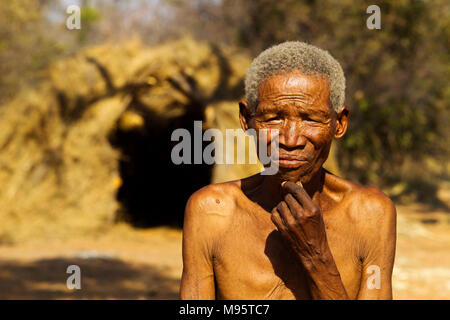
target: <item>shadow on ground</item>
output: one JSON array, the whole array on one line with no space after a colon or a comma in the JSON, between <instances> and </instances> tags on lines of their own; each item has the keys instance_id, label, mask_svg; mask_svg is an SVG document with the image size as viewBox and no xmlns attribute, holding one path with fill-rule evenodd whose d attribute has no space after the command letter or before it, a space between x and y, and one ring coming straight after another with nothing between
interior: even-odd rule
<instances>
[{"instance_id":1,"label":"shadow on ground","mask_svg":"<svg viewBox=\"0 0 450 320\"><path fill-rule=\"evenodd\" d=\"M143 264L129 264L117 259L92 258L86 259L57 258L39 260L28 262L22 262L11 260L0 260L0 299L178 299L179 280L173 279L165 275L165 269ZM68 265L78 265L81 270L81 290L69 290L66 285L67 278L71 275L66 273Z\"/></svg>"}]
</instances>

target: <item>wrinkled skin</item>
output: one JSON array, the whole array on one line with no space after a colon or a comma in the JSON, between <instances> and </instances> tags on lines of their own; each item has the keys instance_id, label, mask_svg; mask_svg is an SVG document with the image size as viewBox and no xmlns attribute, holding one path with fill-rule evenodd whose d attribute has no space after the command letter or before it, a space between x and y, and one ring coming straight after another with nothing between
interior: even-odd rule
<instances>
[{"instance_id":1,"label":"wrinkled skin","mask_svg":"<svg viewBox=\"0 0 450 320\"><path fill-rule=\"evenodd\" d=\"M259 103L254 113L245 101L240 101L240 118L242 129L277 129L279 142L279 169L276 175L256 175L240 180L206 186L193 194L186 205L183 238L183 271L180 295L181 299L392 299L391 279L395 253L396 229L396 212L392 201L377 189L365 187L333 175L322 167L328 156L332 140L341 138L347 130L349 109L342 105L337 113L331 108L328 78L311 76L296 71L270 77L259 86ZM266 148L270 153L270 137Z\"/></svg>"}]
</instances>

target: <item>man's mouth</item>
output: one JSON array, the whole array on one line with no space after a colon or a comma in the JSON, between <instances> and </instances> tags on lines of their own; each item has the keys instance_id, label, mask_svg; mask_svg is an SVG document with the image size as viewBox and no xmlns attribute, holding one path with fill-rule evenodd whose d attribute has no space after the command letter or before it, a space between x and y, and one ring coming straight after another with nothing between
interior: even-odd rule
<instances>
[{"instance_id":1,"label":"man's mouth","mask_svg":"<svg viewBox=\"0 0 450 320\"><path fill-rule=\"evenodd\" d=\"M307 159L303 157L299 156L291 155L280 155L278 161L279 167L290 168L297 168L307 163L308 163Z\"/></svg>"}]
</instances>

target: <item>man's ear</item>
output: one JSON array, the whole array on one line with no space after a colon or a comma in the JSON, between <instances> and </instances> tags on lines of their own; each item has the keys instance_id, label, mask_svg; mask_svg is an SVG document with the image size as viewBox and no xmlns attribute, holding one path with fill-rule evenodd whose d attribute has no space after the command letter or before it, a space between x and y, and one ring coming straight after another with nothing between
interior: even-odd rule
<instances>
[{"instance_id":1,"label":"man's ear","mask_svg":"<svg viewBox=\"0 0 450 320\"><path fill-rule=\"evenodd\" d=\"M239 116L241 127L242 128L244 132L246 132L250 125L249 124L251 117L251 112L248 105L247 101L243 100L242 99L239 103Z\"/></svg>"},{"instance_id":2,"label":"man's ear","mask_svg":"<svg viewBox=\"0 0 450 320\"><path fill-rule=\"evenodd\" d=\"M336 124L336 129L335 133L334 138L338 139L344 136L347 130L349 121L349 116L350 112L348 107L344 105L343 105L337 113Z\"/></svg>"}]
</instances>

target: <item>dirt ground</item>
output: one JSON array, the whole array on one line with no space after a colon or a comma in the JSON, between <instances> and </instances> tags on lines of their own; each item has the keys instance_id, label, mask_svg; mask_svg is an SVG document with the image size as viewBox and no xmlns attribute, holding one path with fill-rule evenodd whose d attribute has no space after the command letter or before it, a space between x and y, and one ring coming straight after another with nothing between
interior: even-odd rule
<instances>
[{"instance_id":1,"label":"dirt ground","mask_svg":"<svg viewBox=\"0 0 450 320\"><path fill-rule=\"evenodd\" d=\"M62 241L36 241L0 247L0 299L177 299L182 268L181 249L182 234L180 230L163 227L139 230L120 224L99 237L87 237ZM398 234L396 260L393 277L394 299L450 299L450 213L440 210L430 210L419 205L408 206L397 206L398 216ZM66 285L68 266L74 264L81 267L81 290L69 290Z\"/></svg>"}]
</instances>

